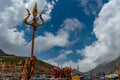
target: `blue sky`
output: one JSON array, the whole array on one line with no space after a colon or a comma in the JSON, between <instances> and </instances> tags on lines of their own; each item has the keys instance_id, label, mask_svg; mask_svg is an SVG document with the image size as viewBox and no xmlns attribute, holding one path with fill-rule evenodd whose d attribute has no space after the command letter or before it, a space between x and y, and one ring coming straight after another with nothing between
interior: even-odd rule
<instances>
[{"instance_id":1,"label":"blue sky","mask_svg":"<svg viewBox=\"0 0 120 80\"><path fill-rule=\"evenodd\" d=\"M78 64L80 71L84 72L94 68L94 67L105 62L109 62L115 59L120 55L119 50L119 36L120 38L119 31L119 16L118 12L120 11L120 7L119 5L120 1L116 0L109 0L111 1L105 0L20 0L22 1L16 0L1 0L0 3L1 8L0 15L1 15L0 22L0 41L1 39L0 48L2 49L6 52L10 54L13 54L21 56L30 56L31 42L31 35L32 27L29 26L24 23L23 20L27 13L24 8L28 8L31 12L31 10L33 6L36 1L38 2L38 6L39 14L44 8L43 18L45 19L45 23L42 27L38 28L36 32L35 33L35 56L39 59L54 65L63 66L69 66L73 68L77 67ZM30 22L32 18L32 16L31 16L29 20ZM38 21L40 22L38 17Z\"/></svg>"},{"instance_id":2,"label":"blue sky","mask_svg":"<svg viewBox=\"0 0 120 80\"><path fill-rule=\"evenodd\" d=\"M58 1L55 6L55 7L52 12L51 15L52 16L50 21L49 21L44 24L46 25L42 27L46 29L41 30L42 33L43 31L43 33L47 31L49 32L53 32L51 33L56 34L57 31L61 28L61 24L63 24L64 20L69 19L67 18L72 19L74 19L75 18L82 22L84 26L84 28L83 26L81 31L81 28L71 33L70 40L74 41L77 40L75 43L69 46L61 48L62 47L57 47L57 46L49 50L50 51L42 52L45 53L40 55L42 55L41 58L46 59L46 58L50 58L50 56L54 56L55 53L58 53L58 54L55 55L58 55L59 54L59 51L61 51L63 49L68 50L72 50L81 49L85 47L85 45L89 45L90 44L95 40L96 40L95 36L91 34L92 32L93 23L92 23L94 18L93 16L91 17L87 16L89 15L84 15L86 14L82 11L81 7L76 6L80 4L80 3L76 1L70 1L60 0L62 1ZM81 58L81 57L79 54L78 57L75 58ZM88 40L87 38L92 38ZM76 60L74 57L73 60ZM74 35L76 36L73 36ZM45 54L47 55L44 55ZM54 55L51 55L52 54ZM72 59L72 56L71 57Z\"/></svg>"}]
</instances>

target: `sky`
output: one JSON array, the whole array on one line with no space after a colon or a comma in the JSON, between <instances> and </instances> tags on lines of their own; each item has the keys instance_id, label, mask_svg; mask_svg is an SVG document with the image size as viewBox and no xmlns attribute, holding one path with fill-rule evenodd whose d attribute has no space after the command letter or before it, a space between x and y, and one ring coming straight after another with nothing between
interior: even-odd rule
<instances>
[{"instance_id":1,"label":"sky","mask_svg":"<svg viewBox=\"0 0 120 80\"><path fill-rule=\"evenodd\" d=\"M106 63L114 60L120 56L120 26L119 28L120 22L120 0L0 0L0 49L10 54L13 54L19 56L26 56L30 57L32 27L27 25L23 22L24 19L27 14L25 8L29 9L32 13L32 9L35 2L37 2L38 8L38 12L40 15L40 12L44 10L43 14L42 15L45 21L45 24L37 29L35 33L35 48L34 55L39 59L49 63L53 65L60 66L64 66L62 67L68 66L73 68L77 68L78 65L81 72L85 72L90 70L93 69L100 64ZM32 19L32 14L28 21L30 22ZM40 22L39 17L37 17L37 21Z\"/></svg>"}]
</instances>

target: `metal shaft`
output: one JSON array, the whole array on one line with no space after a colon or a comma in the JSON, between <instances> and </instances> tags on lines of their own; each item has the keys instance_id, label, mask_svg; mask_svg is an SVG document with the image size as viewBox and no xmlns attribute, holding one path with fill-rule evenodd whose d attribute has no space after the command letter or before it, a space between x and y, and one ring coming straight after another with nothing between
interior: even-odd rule
<instances>
[{"instance_id":1,"label":"metal shaft","mask_svg":"<svg viewBox=\"0 0 120 80\"><path fill-rule=\"evenodd\" d=\"M32 42L31 53L31 58L33 56L34 52L34 38L35 28L33 26L32 33Z\"/></svg>"}]
</instances>

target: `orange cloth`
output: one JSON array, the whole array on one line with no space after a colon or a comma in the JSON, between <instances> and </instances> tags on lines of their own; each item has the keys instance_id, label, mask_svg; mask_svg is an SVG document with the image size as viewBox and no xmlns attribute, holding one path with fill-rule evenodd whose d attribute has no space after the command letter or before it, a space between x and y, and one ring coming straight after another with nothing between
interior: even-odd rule
<instances>
[{"instance_id":1,"label":"orange cloth","mask_svg":"<svg viewBox=\"0 0 120 80\"><path fill-rule=\"evenodd\" d=\"M120 71L118 67L116 65L116 74L117 72L119 79L120 77Z\"/></svg>"}]
</instances>

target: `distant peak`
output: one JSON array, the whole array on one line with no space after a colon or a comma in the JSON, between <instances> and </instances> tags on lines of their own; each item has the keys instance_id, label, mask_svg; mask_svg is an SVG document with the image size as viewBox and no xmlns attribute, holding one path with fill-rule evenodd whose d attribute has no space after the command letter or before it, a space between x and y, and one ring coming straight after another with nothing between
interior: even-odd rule
<instances>
[{"instance_id":1,"label":"distant peak","mask_svg":"<svg viewBox=\"0 0 120 80\"><path fill-rule=\"evenodd\" d=\"M1 48L0 51L0 56L15 56L10 54L5 53Z\"/></svg>"}]
</instances>

